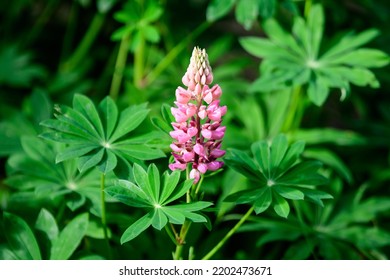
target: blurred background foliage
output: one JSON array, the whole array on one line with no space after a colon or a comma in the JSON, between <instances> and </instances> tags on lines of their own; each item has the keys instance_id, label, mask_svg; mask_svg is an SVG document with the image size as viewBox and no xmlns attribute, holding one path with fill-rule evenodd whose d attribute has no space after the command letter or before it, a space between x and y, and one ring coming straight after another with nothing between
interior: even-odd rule
<instances>
[{"instance_id":1,"label":"blurred background foliage","mask_svg":"<svg viewBox=\"0 0 390 280\"><path fill-rule=\"evenodd\" d=\"M65 147L35 138L45 130L39 124L53 115L53 104L70 104L75 93L85 94L97 103L109 94L121 109L146 102L150 110L149 117L136 131L143 134L163 125L160 108L163 103L173 104L175 88L180 85L193 47L198 45L207 49L215 80L223 89L222 101L229 109L224 121L227 129L223 147L247 150L253 142L271 138L284 131L290 141L303 140L307 145L302 157L323 161L321 172L331 182L322 188L335 198L325 201L325 207L294 201L289 219L281 218L270 211L252 217L215 257L221 259L384 259L390 258L390 67L371 69L380 83L380 88L359 87L352 84L347 99L340 101L340 91L332 88L322 106L317 106L301 95L299 101L301 108L291 121L287 121L291 105L290 94L292 87L255 93L249 89L261 73L258 68L262 60L249 54L240 43L240 38L250 36L265 38L264 21L274 17L287 33L291 30L295 16L306 17L311 5L321 4L326 18L322 43L327 50L348 33L358 34L369 29L377 29L380 34L364 46L390 53L390 1L349 0L305 1L283 0L72 0L16 0L4 5L0 12L0 211L2 218L0 234L0 259L53 258L91 259L108 258L103 242L103 233L99 220L98 183L92 173L78 174L75 162L55 163L55 154ZM211 214L213 228L211 232L201 225L194 226L187 244L196 246L195 257L203 256L245 212L245 205L236 207L223 201L230 193L251 187L250 182L234 170L226 168L222 173L204 180L205 196L216 205L216 212ZM120 204L108 203L108 218L114 256L118 259L165 259L171 257L172 248L167 248L168 236L149 230L135 241L120 245L119 240L124 229L142 214L136 209L132 211ZM58 244L67 242L66 231L72 231L73 226L77 244L66 251ZM166 134L157 144L168 154L170 139ZM161 171L167 169L168 159L154 160ZM69 184L69 177L82 188L76 190ZM42 152L31 151L32 145ZM16 238L22 232L23 239Z\"/></svg>"}]
</instances>

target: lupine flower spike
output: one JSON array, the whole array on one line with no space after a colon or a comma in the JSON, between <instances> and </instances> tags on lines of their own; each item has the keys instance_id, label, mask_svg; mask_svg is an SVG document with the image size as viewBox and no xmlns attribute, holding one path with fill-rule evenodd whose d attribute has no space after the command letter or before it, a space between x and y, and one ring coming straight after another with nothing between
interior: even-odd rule
<instances>
[{"instance_id":1,"label":"lupine flower spike","mask_svg":"<svg viewBox=\"0 0 390 280\"><path fill-rule=\"evenodd\" d=\"M214 171L219 169L223 166L223 162L216 160L225 154L225 151L221 150L221 145L222 139L225 133L226 127L221 125L222 118L225 114L227 110L226 106L220 106L220 99L222 91L219 85L209 86L213 80L213 74L208 60L208 56L205 50L195 46L186 72L182 79L183 84L188 88L178 87L176 91L176 98L175 105L177 106L170 109L176 121L172 125L174 130L169 133L175 140L171 145L172 152L175 162L169 165L170 170L184 170L189 166L191 167L190 178L194 179L194 183L198 182L201 174L205 174L207 170Z\"/></svg>"}]
</instances>

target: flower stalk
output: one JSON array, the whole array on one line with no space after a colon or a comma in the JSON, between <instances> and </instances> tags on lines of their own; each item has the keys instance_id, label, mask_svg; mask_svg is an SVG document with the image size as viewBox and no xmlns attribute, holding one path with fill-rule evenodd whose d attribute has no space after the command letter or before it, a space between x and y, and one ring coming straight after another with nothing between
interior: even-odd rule
<instances>
[{"instance_id":1,"label":"flower stalk","mask_svg":"<svg viewBox=\"0 0 390 280\"><path fill-rule=\"evenodd\" d=\"M206 51L199 48L195 47L193 51L190 63L185 74L182 79L183 84L188 88L178 87L176 91L176 96L175 107L170 108L176 122L172 123L174 130L169 134L176 140L170 145L175 162L169 165L170 170L184 170L190 165L189 178L194 179L194 184L198 183L202 174L205 174L208 170L215 171L219 169L223 166L223 162L216 160L225 154L225 151L221 150L222 139L225 133L226 127L221 125L223 115L225 115L227 110L226 106L220 106L220 99L222 91L219 85L209 86L213 80L213 76Z\"/></svg>"},{"instance_id":2,"label":"flower stalk","mask_svg":"<svg viewBox=\"0 0 390 280\"><path fill-rule=\"evenodd\" d=\"M198 200L198 195L204 176L207 171L215 171L223 167L224 163L218 159L224 155L225 151L221 149L222 139L225 133L226 127L221 125L222 117L226 114L227 106L220 106L220 99L222 91L219 85L210 86L213 80L212 70L209 64L208 57L205 49L194 47L188 68L182 79L183 84L188 88L178 87L176 90L176 97L175 106L170 109L176 121L172 123L173 129L170 134L174 141L170 146L174 160L169 166L172 171L177 170L186 170L187 179L194 179L194 184L187 194L187 203ZM186 237L190 228L191 221L186 220L182 226L177 241L176 250L174 254L174 259L181 259Z\"/></svg>"}]
</instances>

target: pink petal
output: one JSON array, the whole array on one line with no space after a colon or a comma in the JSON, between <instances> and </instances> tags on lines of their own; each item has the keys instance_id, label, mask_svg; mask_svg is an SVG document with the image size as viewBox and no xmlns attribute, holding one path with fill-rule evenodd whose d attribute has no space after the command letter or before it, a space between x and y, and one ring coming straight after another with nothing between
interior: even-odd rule
<instances>
[{"instance_id":1,"label":"pink petal","mask_svg":"<svg viewBox=\"0 0 390 280\"><path fill-rule=\"evenodd\" d=\"M206 109L205 111L206 106L202 105L199 109L198 116L202 119L204 119L207 115Z\"/></svg>"},{"instance_id":2,"label":"pink petal","mask_svg":"<svg viewBox=\"0 0 390 280\"><path fill-rule=\"evenodd\" d=\"M212 131L211 131L207 129L202 129L201 133L204 138L210 139L212 136Z\"/></svg>"},{"instance_id":3,"label":"pink petal","mask_svg":"<svg viewBox=\"0 0 390 280\"><path fill-rule=\"evenodd\" d=\"M225 155L226 151L218 149L215 149L211 151L210 154L212 156L215 158L217 158L221 157Z\"/></svg>"},{"instance_id":4,"label":"pink petal","mask_svg":"<svg viewBox=\"0 0 390 280\"><path fill-rule=\"evenodd\" d=\"M214 74L210 73L206 76L206 84L211 84L213 80L213 75Z\"/></svg>"},{"instance_id":5,"label":"pink petal","mask_svg":"<svg viewBox=\"0 0 390 280\"><path fill-rule=\"evenodd\" d=\"M189 152L184 152L183 155L183 160L187 162L189 162L193 160L194 159L194 155L195 155L193 151Z\"/></svg>"},{"instance_id":6,"label":"pink petal","mask_svg":"<svg viewBox=\"0 0 390 280\"><path fill-rule=\"evenodd\" d=\"M208 170L213 171L215 171L221 168L224 164L223 162L218 161L214 161L207 164L207 166Z\"/></svg>"},{"instance_id":7,"label":"pink petal","mask_svg":"<svg viewBox=\"0 0 390 280\"><path fill-rule=\"evenodd\" d=\"M195 127L190 127L187 131L187 135L191 137L195 136L198 132L198 129Z\"/></svg>"},{"instance_id":8,"label":"pink petal","mask_svg":"<svg viewBox=\"0 0 390 280\"><path fill-rule=\"evenodd\" d=\"M194 147L194 149L193 147L195 153L201 156L205 156L204 149L204 148L201 144L197 143Z\"/></svg>"},{"instance_id":9,"label":"pink petal","mask_svg":"<svg viewBox=\"0 0 390 280\"><path fill-rule=\"evenodd\" d=\"M207 164L203 163L200 163L197 168L198 169L200 173L204 174L207 170L208 169Z\"/></svg>"},{"instance_id":10,"label":"pink petal","mask_svg":"<svg viewBox=\"0 0 390 280\"><path fill-rule=\"evenodd\" d=\"M199 171L195 169L192 169L189 176L191 178L189 179L194 179L194 184L195 184L199 181L200 177Z\"/></svg>"},{"instance_id":11,"label":"pink petal","mask_svg":"<svg viewBox=\"0 0 390 280\"><path fill-rule=\"evenodd\" d=\"M215 121L219 122L221 119L221 111L218 109L212 112L209 112L208 115L209 119Z\"/></svg>"},{"instance_id":12,"label":"pink petal","mask_svg":"<svg viewBox=\"0 0 390 280\"><path fill-rule=\"evenodd\" d=\"M185 170L186 168L186 164L176 163L172 163L174 164L169 164L169 168L173 171L178 169L181 170Z\"/></svg>"},{"instance_id":13,"label":"pink petal","mask_svg":"<svg viewBox=\"0 0 390 280\"><path fill-rule=\"evenodd\" d=\"M178 147L178 146L174 144L170 144L170 148L173 149L171 150L177 153L181 152L182 150L182 149Z\"/></svg>"},{"instance_id":14,"label":"pink petal","mask_svg":"<svg viewBox=\"0 0 390 280\"><path fill-rule=\"evenodd\" d=\"M187 119L191 117L195 114L196 114L197 108L195 105L196 104L188 104L188 108L187 106L186 111Z\"/></svg>"},{"instance_id":15,"label":"pink petal","mask_svg":"<svg viewBox=\"0 0 390 280\"><path fill-rule=\"evenodd\" d=\"M189 102L191 98L191 93L184 89L185 88L179 87L176 90L176 98L177 102L182 103L180 104L185 104Z\"/></svg>"},{"instance_id":16,"label":"pink petal","mask_svg":"<svg viewBox=\"0 0 390 280\"><path fill-rule=\"evenodd\" d=\"M209 104L212 102L213 98L213 96L211 92L210 92L203 97L205 98L203 98L206 103Z\"/></svg>"},{"instance_id":17,"label":"pink petal","mask_svg":"<svg viewBox=\"0 0 390 280\"><path fill-rule=\"evenodd\" d=\"M176 108L173 108L172 106L171 111L172 114L175 118L176 122L185 122L188 118L183 112Z\"/></svg>"}]
</instances>

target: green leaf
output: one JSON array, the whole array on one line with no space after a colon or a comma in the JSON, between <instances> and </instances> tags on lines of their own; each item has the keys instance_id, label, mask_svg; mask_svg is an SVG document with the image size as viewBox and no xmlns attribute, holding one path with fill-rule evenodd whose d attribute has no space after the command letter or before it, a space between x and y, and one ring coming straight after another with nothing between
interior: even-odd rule
<instances>
[{"instance_id":1,"label":"green leaf","mask_svg":"<svg viewBox=\"0 0 390 280\"><path fill-rule=\"evenodd\" d=\"M239 172L243 171L243 174L248 174L249 178L258 176L257 175L256 170L258 170L258 168L256 164L252 158L250 158L248 154L242 151L234 149L229 149L224 161Z\"/></svg>"},{"instance_id":2,"label":"green leaf","mask_svg":"<svg viewBox=\"0 0 390 280\"><path fill-rule=\"evenodd\" d=\"M290 208L288 203L283 197L279 195L274 192L273 194L274 194L273 196L275 200L274 207L274 211L280 216L284 218L287 218L290 211Z\"/></svg>"},{"instance_id":3,"label":"green leaf","mask_svg":"<svg viewBox=\"0 0 390 280\"><path fill-rule=\"evenodd\" d=\"M290 260L303 260L308 259L313 252L314 248L314 242L306 241L308 240L302 240L304 241L297 242L290 246L283 257L283 259Z\"/></svg>"},{"instance_id":4,"label":"green leaf","mask_svg":"<svg viewBox=\"0 0 390 280\"><path fill-rule=\"evenodd\" d=\"M327 98L329 93L329 88L327 82L327 81L323 76L317 75L315 81L313 79L309 84L309 86L307 92L310 99L315 105L319 106L323 105L323 104Z\"/></svg>"},{"instance_id":5,"label":"green leaf","mask_svg":"<svg viewBox=\"0 0 390 280\"><path fill-rule=\"evenodd\" d=\"M304 150L305 146L305 142L301 141L296 141L298 142L293 143L288 149L282 161L281 161L279 166L281 170L285 170L294 164L298 159Z\"/></svg>"},{"instance_id":6,"label":"green leaf","mask_svg":"<svg viewBox=\"0 0 390 280\"><path fill-rule=\"evenodd\" d=\"M159 158L165 157L165 155L161 150L148 147L146 144L126 144L128 143L132 141L132 140L127 141L127 140L124 141L116 143L111 146L113 150L118 151L125 157L129 159L129 158L133 158L143 160L151 160Z\"/></svg>"},{"instance_id":7,"label":"green leaf","mask_svg":"<svg viewBox=\"0 0 390 280\"><path fill-rule=\"evenodd\" d=\"M78 163L78 168L81 173L97 165L102 159L104 155L105 151L105 149L103 148L99 148L97 152L85 155L79 158Z\"/></svg>"},{"instance_id":8,"label":"green leaf","mask_svg":"<svg viewBox=\"0 0 390 280\"><path fill-rule=\"evenodd\" d=\"M108 139L110 138L116 126L118 118L118 110L116 105L112 98L108 96L101 101L98 107L99 111L101 114L101 118L103 121L103 125L105 132L105 138Z\"/></svg>"},{"instance_id":9,"label":"green leaf","mask_svg":"<svg viewBox=\"0 0 390 280\"><path fill-rule=\"evenodd\" d=\"M270 188L268 187L266 187L264 191L256 200L253 206L254 206L254 210L256 214L259 214L267 210L270 206L272 202L272 193Z\"/></svg>"},{"instance_id":10,"label":"green leaf","mask_svg":"<svg viewBox=\"0 0 390 280\"><path fill-rule=\"evenodd\" d=\"M43 207L39 213L39 214L35 224L35 228L41 231L47 235L48 239L52 242L58 237L59 230L56 221L54 217L49 211L44 208Z\"/></svg>"},{"instance_id":11,"label":"green leaf","mask_svg":"<svg viewBox=\"0 0 390 280\"><path fill-rule=\"evenodd\" d=\"M322 7L322 5L318 4L316 4L311 7L307 22L308 29L310 36L310 42L311 50L310 54L314 57L318 57L323 31L324 25L324 13Z\"/></svg>"},{"instance_id":12,"label":"green leaf","mask_svg":"<svg viewBox=\"0 0 390 280\"><path fill-rule=\"evenodd\" d=\"M14 254L15 253L3 244L1 245L0 246L0 260L18 260L18 257Z\"/></svg>"},{"instance_id":13,"label":"green leaf","mask_svg":"<svg viewBox=\"0 0 390 280\"><path fill-rule=\"evenodd\" d=\"M374 88L379 88L379 82L376 78L373 72L367 69L363 68L357 68L341 66L334 66L336 67L329 66L329 67L321 69L320 73L322 74L322 77L326 77L329 85L340 87L347 87L349 82L358 86L370 86Z\"/></svg>"},{"instance_id":14,"label":"green leaf","mask_svg":"<svg viewBox=\"0 0 390 280\"><path fill-rule=\"evenodd\" d=\"M322 199L331 199L334 197L329 194L318 190L312 189L303 188L299 188L299 190L303 192L306 200L308 200L322 207L324 206Z\"/></svg>"},{"instance_id":15,"label":"green leaf","mask_svg":"<svg viewBox=\"0 0 390 280\"><path fill-rule=\"evenodd\" d=\"M151 121L154 126L164 132L168 134L172 129L172 128L167 122L162 119L158 117L151 117Z\"/></svg>"},{"instance_id":16,"label":"green leaf","mask_svg":"<svg viewBox=\"0 0 390 280\"><path fill-rule=\"evenodd\" d=\"M174 191L166 201L164 201L164 205L168 204L180 198L190 189L193 184L193 180L191 179L192 180L187 180L182 183L178 186L176 187Z\"/></svg>"},{"instance_id":17,"label":"green leaf","mask_svg":"<svg viewBox=\"0 0 390 280\"><path fill-rule=\"evenodd\" d=\"M306 54L302 48L297 42L292 35L286 32L275 19L271 18L264 22L264 29L269 37L271 43L277 47L277 51L275 53L275 47L273 54L272 51L266 56L273 57L279 53L283 55L283 56L287 55L288 56L292 55L297 56L300 58L304 58Z\"/></svg>"},{"instance_id":18,"label":"green leaf","mask_svg":"<svg viewBox=\"0 0 390 280\"><path fill-rule=\"evenodd\" d=\"M22 87L28 87L33 86L33 82L37 80L41 80L46 76L46 72L42 66L34 63L32 61L33 58L31 53L27 52L21 52L16 45L7 44L7 47L3 47L0 51L0 85L6 85L19 88Z\"/></svg>"},{"instance_id":19,"label":"green leaf","mask_svg":"<svg viewBox=\"0 0 390 280\"><path fill-rule=\"evenodd\" d=\"M152 165L149 165L147 173L148 175L148 179L149 185L153 194L154 199L155 197L156 202L158 202L160 198L160 174L155 164L150 164Z\"/></svg>"},{"instance_id":20,"label":"green leaf","mask_svg":"<svg viewBox=\"0 0 390 280\"><path fill-rule=\"evenodd\" d=\"M171 209L179 209L183 211L188 212L198 211L208 207L212 205L212 203L210 202L202 201L198 201L196 202L181 204L179 204L171 206L166 206L169 207Z\"/></svg>"},{"instance_id":21,"label":"green leaf","mask_svg":"<svg viewBox=\"0 0 390 280\"><path fill-rule=\"evenodd\" d=\"M276 1L274 0L257 0L259 4L259 12L261 16L262 17L266 19L272 17L274 14L276 6Z\"/></svg>"},{"instance_id":22,"label":"green leaf","mask_svg":"<svg viewBox=\"0 0 390 280\"><path fill-rule=\"evenodd\" d=\"M289 185L321 185L327 183L327 179L321 175L316 172L321 166L322 168L322 163L318 161L306 161L297 164L280 177L277 181L278 184Z\"/></svg>"},{"instance_id":23,"label":"green leaf","mask_svg":"<svg viewBox=\"0 0 390 280\"><path fill-rule=\"evenodd\" d=\"M99 12L104 14L108 12L114 5L117 1L118 0L98 0L97 3L97 7Z\"/></svg>"},{"instance_id":24,"label":"green leaf","mask_svg":"<svg viewBox=\"0 0 390 280\"><path fill-rule=\"evenodd\" d=\"M152 222L152 226L157 229L160 230L167 224L168 220L167 216L165 215L163 210L160 208L155 208L153 212Z\"/></svg>"},{"instance_id":25,"label":"green leaf","mask_svg":"<svg viewBox=\"0 0 390 280\"><path fill-rule=\"evenodd\" d=\"M151 199L153 204L158 204L158 197L155 197L152 189L150 185L147 172L139 165L135 163L133 167L133 175L136 183L140 188L147 196L147 197Z\"/></svg>"},{"instance_id":26,"label":"green leaf","mask_svg":"<svg viewBox=\"0 0 390 280\"><path fill-rule=\"evenodd\" d=\"M111 171L116 167L117 163L117 158L115 154L110 150L106 149L102 162L99 166L99 170L104 174L106 174Z\"/></svg>"},{"instance_id":27,"label":"green leaf","mask_svg":"<svg viewBox=\"0 0 390 280\"><path fill-rule=\"evenodd\" d=\"M83 95L79 94L75 94L73 100L73 108L77 111L79 112L89 120L100 137L104 138L104 135L103 126L96 108L92 101L87 97Z\"/></svg>"},{"instance_id":28,"label":"green leaf","mask_svg":"<svg viewBox=\"0 0 390 280\"><path fill-rule=\"evenodd\" d=\"M272 142L272 144L270 148L270 169L273 170L277 168L279 166L283 159L288 149L289 148L287 138L282 134L280 134L274 138Z\"/></svg>"},{"instance_id":29,"label":"green leaf","mask_svg":"<svg viewBox=\"0 0 390 280\"><path fill-rule=\"evenodd\" d=\"M353 179L351 172L349 169L336 154L326 149L310 149L305 151L304 155L305 157L320 160L325 164L333 168L341 176L349 183L352 183Z\"/></svg>"},{"instance_id":30,"label":"green leaf","mask_svg":"<svg viewBox=\"0 0 390 280\"><path fill-rule=\"evenodd\" d=\"M160 209L165 213L165 214L168 218L170 223L175 224L184 224L186 216L181 212L183 211L177 211L177 209L172 209L168 206L169 207L164 207Z\"/></svg>"},{"instance_id":31,"label":"green leaf","mask_svg":"<svg viewBox=\"0 0 390 280\"><path fill-rule=\"evenodd\" d=\"M172 209L168 206L161 208L161 209L167 217L168 218L170 223L178 225L180 225L184 224L186 217L183 213L182 211L178 211L177 209Z\"/></svg>"},{"instance_id":32,"label":"green leaf","mask_svg":"<svg viewBox=\"0 0 390 280\"><path fill-rule=\"evenodd\" d=\"M367 144L366 139L355 132L347 130L341 130L330 128L323 128L319 129L300 129L293 133L293 139L299 139L304 141L308 144L312 145L319 144L332 143L341 146L348 146L363 145Z\"/></svg>"},{"instance_id":33,"label":"green leaf","mask_svg":"<svg viewBox=\"0 0 390 280\"><path fill-rule=\"evenodd\" d=\"M276 48L275 44L270 41L271 40L256 37L252 37L248 36L249 37L240 38L239 41L242 47L250 54L256 57L263 58L273 54Z\"/></svg>"},{"instance_id":34,"label":"green leaf","mask_svg":"<svg viewBox=\"0 0 390 280\"><path fill-rule=\"evenodd\" d=\"M303 200L304 198L304 193L297 189L285 186L275 185L272 188L280 195L285 198L287 199L296 200Z\"/></svg>"},{"instance_id":35,"label":"green leaf","mask_svg":"<svg viewBox=\"0 0 390 280\"><path fill-rule=\"evenodd\" d=\"M267 189L267 187L255 187L257 188L252 188L248 190L244 190L236 192L232 194L231 194L224 199L225 202L234 202L237 204L243 204L250 203L254 202L257 198L263 195L263 194Z\"/></svg>"},{"instance_id":36,"label":"green leaf","mask_svg":"<svg viewBox=\"0 0 390 280\"><path fill-rule=\"evenodd\" d=\"M164 12L164 11L158 3L159 2L154 2L152 1L148 3L146 10L142 18L148 22L154 22L158 20Z\"/></svg>"},{"instance_id":37,"label":"green leaf","mask_svg":"<svg viewBox=\"0 0 390 280\"><path fill-rule=\"evenodd\" d=\"M21 218L13 214L4 211L4 221L5 235L11 250L16 255L18 259L23 260L41 260L41 255L40 250L36 239L32 231L26 222Z\"/></svg>"},{"instance_id":38,"label":"green leaf","mask_svg":"<svg viewBox=\"0 0 390 280\"><path fill-rule=\"evenodd\" d=\"M321 60L326 60L334 56L341 55L346 53L362 45L363 45L372 40L379 35L379 34L378 30L372 29L371 29L360 33L361 34L355 35L349 34L345 36L335 45L330 49L323 55L322 54Z\"/></svg>"},{"instance_id":39,"label":"green leaf","mask_svg":"<svg viewBox=\"0 0 390 280\"><path fill-rule=\"evenodd\" d=\"M260 169L262 173L267 174L265 175L270 174L270 167L271 169L270 162L270 149L269 144L265 141L258 141L260 142L256 142L251 145L251 149L254 156L254 158Z\"/></svg>"},{"instance_id":40,"label":"green leaf","mask_svg":"<svg viewBox=\"0 0 390 280\"><path fill-rule=\"evenodd\" d=\"M88 221L89 217L88 213L84 213L79 215L75 218L68 224L65 227L61 232L58 237L53 243L51 250L50 260L66 260L70 258L79 245L87 230L88 226Z\"/></svg>"},{"instance_id":41,"label":"green leaf","mask_svg":"<svg viewBox=\"0 0 390 280\"><path fill-rule=\"evenodd\" d=\"M135 238L144 231L151 226L152 223L153 213L152 211L144 216L128 227L124 233L122 235L120 240L121 244L123 244L130 241Z\"/></svg>"},{"instance_id":42,"label":"green leaf","mask_svg":"<svg viewBox=\"0 0 390 280\"><path fill-rule=\"evenodd\" d=\"M148 197L148 195L140 188L131 182L126 180L119 180L115 185L111 186L105 188L105 192L112 197L125 204L134 207L151 207L153 204Z\"/></svg>"},{"instance_id":43,"label":"green leaf","mask_svg":"<svg viewBox=\"0 0 390 280\"><path fill-rule=\"evenodd\" d=\"M110 142L111 143L132 131L139 126L144 119L145 119L149 112L149 110L145 108L145 104L141 104L141 105L132 106L128 108L121 112L119 119L119 121L116 129L112 135L109 140Z\"/></svg>"},{"instance_id":44,"label":"green leaf","mask_svg":"<svg viewBox=\"0 0 390 280\"><path fill-rule=\"evenodd\" d=\"M90 152L99 146L97 146L92 145L88 144L74 144L70 146L69 146L64 150L63 151L58 153L56 157L56 163L58 163L81 156Z\"/></svg>"},{"instance_id":45,"label":"green leaf","mask_svg":"<svg viewBox=\"0 0 390 280\"><path fill-rule=\"evenodd\" d=\"M361 49L354 50L339 56L326 59L324 62L327 65L336 65L341 64L358 67L381 67L385 66L389 64L390 59L388 55L382 51L375 49L359 48Z\"/></svg>"},{"instance_id":46,"label":"green leaf","mask_svg":"<svg viewBox=\"0 0 390 280\"><path fill-rule=\"evenodd\" d=\"M184 213L186 217L186 218L192 221L192 222L199 223L206 223L207 221L207 220L204 215L203 217L201 214L199 214L191 212L186 212Z\"/></svg>"},{"instance_id":47,"label":"green leaf","mask_svg":"<svg viewBox=\"0 0 390 280\"><path fill-rule=\"evenodd\" d=\"M163 186L159 199L159 204L163 204L169 197L175 189L179 181L180 177L180 172L178 171L173 171L170 175L168 171L167 171L163 173Z\"/></svg>"},{"instance_id":48,"label":"green leaf","mask_svg":"<svg viewBox=\"0 0 390 280\"><path fill-rule=\"evenodd\" d=\"M102 139L98 132L93 125L86 116L83 115L79 112L67 106L62 106L56 105L55 108L58 114L54 116L59 120L49 127L61 131L76 134L82 136L87 139L99 139L99 143ZM45 121L41 125L46 125L49 123Z\"/></svg>"},{"instance_id":49,"label":"green leaf","mask_svg":"<svg viewBox=\"0 0 390 280\"><path fill-rule=\"evenodd\" d=\"M257 103L255 98L249 97L244 100L237 101L239 105L237 109L238 118L243 122L247 131L245 134L248 136L251 141L256 141L264 138L266 134L265 131L265 122L261 107ZM253 119L256 119L257 121L253 123Z\"/></svg>"},{"instance_id":50,"label":"green leaf","mask_svg":"<svg viewBox=\"0 0 390 280\"><path fill-rule=\"evenodd\" d=\"M34 160L39 161L45 160L48 161L52 160L52 158L50 158L51 153L42 153L42 151L46 151L47 147L43 141L37 137L35 136L22 136L21 138L21 142L23 149L30 158Z\"/></svg>"},{"instance_id":51,"label":"green leaf","mask_svg":"<svg viewBox=\"0 0 390 280\"><path fill-rule=\"evenodd\" d=\"M149 25L145 25L142 30L145 37L147 41L151 42L152 43L158 43L160 40L160 34L156 27Z\"/></svg>"},{"instance_id":52,"label":"green leaf","mask_svg":"<svg viewBox=\"0 0 390 280\"><path fill-rule=\"evenodd\" d=\"M238 2L235 11L236 18L239 23L244 26L245 29L248 30L251 28L258 15L259 9L259 4L260 4L258 0L238 0Z\"/></svg>"},{"instance_id":53,"label":"green leaf","mask_svg":"<svg viewBox=\"0 0 390 280\"><path fill-rule=\"evenodd\" d=\"M208 6L206 12L206 16L207 20L211 22L215 21L224 16L231 10L236 1L237 0L212 0L210 4Z\"/></svg>"}]
</instances>

